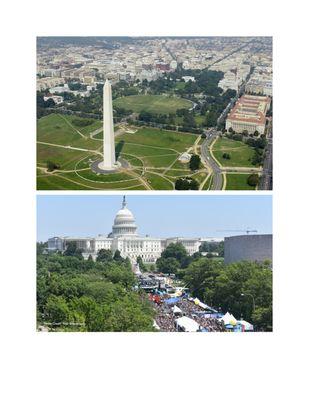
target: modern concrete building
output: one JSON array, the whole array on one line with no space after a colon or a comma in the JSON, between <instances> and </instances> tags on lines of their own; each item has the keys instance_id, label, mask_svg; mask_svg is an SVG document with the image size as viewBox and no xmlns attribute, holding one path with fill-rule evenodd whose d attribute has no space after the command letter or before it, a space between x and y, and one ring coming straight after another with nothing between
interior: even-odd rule
<instances>
[{"instance_id":1,"label":"modern concrete building","mask_svg":"<svg viewBox=\"0 0 309 400\"><path fill-rule=\"evenodd\" d=\"M272 261L272 234L260 234L254 235L246 234L248 235L233 236L224 238L224 261L226 265L231 263L245 260L261 262L267 260Z\"/></svg>"},{"instance_id":2,"label":"modern concrete building","mask_svg":"<svg viewBox=\"0 0 309 400\"><path fill-rule=\"evenodd\" d=\"M106 236L100 235L93 237L55 237L48 239L48 251L64 251L70 242L75 242L78 248L82 249L85 260L91 255L94 260L101 249L107 249L113 252L119 250L122 257L131 259L132 265L136 263L137 257L141 257L144 262L153 263L160 257L163 250L171 243L182 243L186 249L189 255L191 255L198 251L202 241L200 238L190 238L176 237L163 239L146 236L140 236L137 232L137 226L132 212L127 208L127 204L124 196L121 209L116 214L112 228L112 232Z\"/></svg>"}]
</instances>

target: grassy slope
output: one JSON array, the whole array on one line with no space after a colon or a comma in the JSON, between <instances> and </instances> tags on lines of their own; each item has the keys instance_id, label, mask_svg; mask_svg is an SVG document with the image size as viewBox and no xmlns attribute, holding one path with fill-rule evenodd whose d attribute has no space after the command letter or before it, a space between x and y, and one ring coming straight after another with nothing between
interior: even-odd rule
<instances>
[{"instance_id":1,"label":"grassy slope","mask_svg":"<svg viewBox=\"0 0 309 400\"><path fill-rule=\"evenodd\" d=\"M196 139L197 135L172 132L150 128L143 128L133 134L126 133L116 138L116 148L122 141L120 153L135 166L141 168L144 164L148 169L149 177L155 189L172 189L172 184L163 178L151 173L151 167L163 167L155 172L161 172L173 163L173 168L180 169L179 174L186 174L188 166L180 164L177 160L178 154L191 147ZM62 176L60 171L53 175L42 176L42 172L39 170L38 189L70 189L74 190L99 189L113 189L128 188L134 185L140 185L139 181L128 174L120 174L103 176L94 174L90 170L80 171L80 177L73 173L66 173ZM67 146L98 149L100 145L98 141L82 138L70 124L74 117L66 117L65 121L60 115L53 114L42 118L38 122L38 141L60 144ZM39 166L45 167L47 159L59 163L62 169L89 168L89 159L95 160L99 155L71 149L38 144L37 149L37 158ZM91 132L90 126L96 130L99 126L99 121L95 121L91 125L78 130L85 134ZM75 181L70 183L65 178ZM141 185L135 189L142 189ZM83 187L82 184L92 187ZM141 170L135 170L140 174ZM126 182L119 182L121 180Z\"/></svg>"},{"instance_id":2,"label":"grassy slope","mask_svg":"<svg viewBox=\"0 0 309 400\"><path fill-rule=\"evenodd\" d=\"M73 147L76 147L88 149L97 149L101 146L100 142L93 140L88 137L83 137L76 131L79 131L84 134L83 132L87 127L89 132L90 126L82 128L76 127L70 125L72 117L65 116L61 116L58 114L50 114L50 115L40 118L37 125L37 139L38 141L62 145L66 146L69 145ZM92 124L94 128L91 131L96 129L96 124Z\"/></svg>"},{"instance_id":3,"label":"grassy slope","mask_svg":"<svg viewBox=\"0 0 309 400\"><path fill-rule=\"evenodd\" d=\"M250 174L241 174L227 173L226 175L227 181L226 190L253 190L256 189L247 184L247 179Z\"/></svg>"},{"instance_id":4,"label":"grassy slope","mask_svg":"<svg viewBox=\"0 0 309 400\"><path fill-rule=\"evenodd\" d=\"M181 152L187 148L193 145L194 141L197 139L197 135L191 134L168 131L151 128L143 128L133 134L126 133L117 137L117 142L123 140L127 143L134 143L151 146L168 148L169 149L174 149Z\"/></svg>"},{"instance_id":5,"label":"grassy slope","mask_svg":"<svg viewBox=\"0 0 309 400\"><path fill-rule=\"evenodd\" d=\"M214 145L212 150L215 157L220 162L222 166L231 167L237 166L242 167L251 167L253 166L250 160L254 154L254 149L247 145L241 142L225 138L219 138ZM231 159L227 160L222 157L223 153L227 153L231 155Z\"/></svg>"},{"instance_id":6,"label":"grassy slope","mask_svg":"<svg viewBox=\"0 0 309 400\"><path fill-rule=\"evenodd\" d=\"M146 111L156 113L163 113L165 114L174 112L178 109L186 108L188 109L192 107L192 103L188 100L177 97L170 97L158 95L132 95L134 96L129 96L118 98L113 102L114 106L124 108L135 112Z\"/></svg>"}]
</instances>

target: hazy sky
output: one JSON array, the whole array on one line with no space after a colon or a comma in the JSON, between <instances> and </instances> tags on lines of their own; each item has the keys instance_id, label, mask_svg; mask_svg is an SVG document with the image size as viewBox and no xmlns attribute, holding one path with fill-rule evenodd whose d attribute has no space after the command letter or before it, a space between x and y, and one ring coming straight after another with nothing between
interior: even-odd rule
<instances>
[{"instance_id":1,"label":"hazy sky","mask_svg":"<svg viewBox=\"0 0 309 400\"><path fill-rule=\"evenodd\" d=\"M242 234L242 232L219 232L219 230L240 230L249 228L258 230L258 233L272 233L272 198L268 195L156 195L127 195L127 206L134 214L138 228L138 233L142 235L148 234L155 237L185 236L192 237L221 237ZM115 214L121 207L122 195L37 195L37 237L38 241L44 241L53 236L95 236L100 233L108 234L111 230Z\"/></svg>"}]
</instances>

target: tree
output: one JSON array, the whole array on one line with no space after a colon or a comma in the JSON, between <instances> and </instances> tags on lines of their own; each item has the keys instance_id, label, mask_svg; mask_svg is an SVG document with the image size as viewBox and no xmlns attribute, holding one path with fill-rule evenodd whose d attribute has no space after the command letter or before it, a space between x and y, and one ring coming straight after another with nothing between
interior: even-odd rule
<instances>
[{"instance_id":1,"label":"tree","mask_svg":"<svg viewBox=\"0 0 309 400\"><path fill-rule=\"evenodd\" d=\"M186 270L183 278L186 284L189 288L193 295L202 299L210 304L213 304L213 299L215 288L215 281L220 271L220 264L216 261L211 260L204 257L192 262Z\"/></svg>"},{"instance_id":2,"label":"tree","mask_svg":"<svg viewBox=\"0 0 309 400\"><path fill-rule=\"evenodd\" d=\"M53 99L51 98L50 98L46 101L45 102L45 108L54 107L55 105L55 103Z\"/></svg>"},{"instance_id":3,"label":"tree","mask_svg":"<svg viewBox=\"0 0 309 400\"><path fill-rule=\"evenodd\" d=\"M205 258L201 258L200 260L192 262L186 270L183 278L193 295L198 297L207 303L217 307L221 307L224 312L228 311L234 314L239 319L241 315L245 319L254 323L257 330L272 330L272 270L266 265L259 263L246 261L225 265L217 261Z\"/></svg>"},{"instance_id":4,"label":"tree","mask_svg":"<svg viewBox=\"0 0 309 400\"><path fill-rule=\"evenodd\" d=\"M187 256L187 252L185 248L182 243L170 243L166 248L161 254L161 258L174 258L178 260L181 263L183 259Z\"/></svg>"},{"instance_id":5,"label":"tree","mask_svg":"<svg viewBox=\"0 0 309 400\"><path fill-rule=\"evenodd\" d=\"M114 259L116 261L121 261L125 260L121 257L121 254L119 250L117 249L114 254L113 260Z\"/></svg>"},{"instance_id":6,"label":"tree","mask_svg":"<svg viewBox=\"0 0 309 400\"><path fill-rule=\"evenodd\" d=\"M193 114L187 111L186 112L184 115L183 121L183 125L186 129L188 127L191 128L195 128L196 126L196 122Z\"/></svg>"},{"instance_id":7,"label":"tree","mask_svg":"<svg viewBox=\"0 0 309 400\"><path fill-rule=\"evenodd\" d=\"M153 331L154 310L143 293L135 293L132 288L136 285L136 279L127 261L111 261L103 263L91 261L91 267L88 260L81 260L75 257L51 254L53 255L39 255L37 259L37 295L38 323L54 323L53 330L70 331Z\"/></svg>"},{"instance_id":8,"label":"tree","mask_svg":"<svg viewBox=\"0 0 309 400\"><path fill-rule=\"evenodd\" d=\"M158 269L158 271L168 274L176 274L178 269L179 267L180 269L180 264L178 260L177 259L172 257L166 258L161 257L157 260L156 264Z\"/></svg>"},{"instance_id":9,"label":"tree","mask_svg":"<svg viewBox=\"0 0 309 400\"><path fill-rule=\"evenodd\" d=\"M80 259L83 259L82 253L82 249L78 249L77 244L76 242L69 242L63 254L65 255L63 256L72 256L76 257Z\"/></svg>"},{"instance_id":10,"label":"tree","mask_svg":"<svg viewBox=\"0 0 309 400\"><path fill-rule=\"evenodd\" d=\"M200 156L196 154L193 154L190 159L190 165L189 163L190 168L192 171L197 170L200 168L201 162Z\"/></svg>"},{"instance_id":11,"label":"tree","mask_svg":"<svg viewBox=\"0 0 309 400\"><path fill-rule=\"evenodd\" d=\"M37 255L42 255L45 249L46 250L47 248L47 242L37 242Z\"/></svg>"},{"instance_id":12,"label":"tree","mask_svg":"<svg viewBox=\"0 0 309 400\"><path fill-rule=\"evenodd\" d=\"M191 179L190 184L190 190L197 190L199 189L199 185L197 181L195 179Z\"/></svg>"},{"instance_id":13,"label":"tree","mask_svg":"<svg viewBox=\"0 0 309 400\"><path fill-rule=\"evenodd\" d=\"M231 157L229 153L223 153L222 157L223 159L227 159L227 160L231 159Z\"/></svg>"},{"instance_id":14,"label":"tree","mask_svg":"<svg viewBox=\"0 0 309 400\"><path fill-rule=\"evenodd\" d=\"M153 324L154 310L149 303L146 298L140 298L136 293L129 293L112 304L109 313L105 317L104 323L105 331L122 332L141 332L154 331Z\"/></svg>"},{"instance_id":15,"label":"tree","mask_svg":"<svg viewBox=\"0 0 309 400\"><path fill-rule=\"evenodd\" d=\"M59 323L68 322L70 318L70 311L68 306L65 300L62 296L58 296L52 295L48 297L47 303L45 308L45 312L46 318L50 321L55 323Z\"/></svg>"},{"instance_id":16,"label":"tree","mask_svg":"<svg viewBox=\"0 0 309 400\"><path fill-rule=\"evenodd\" d=\"M257 186L259 182L259 178L258 174L251 174L247 179L248 186L249 185L253 187L256 187Z\"/></svg>"},{"instance_id":17,"label":"tree","mask_svg":"<svg viewBox=\"0 0 309 400\"><path fill-rule=\"evenodd\" d=\"M96 261L100 262L111 261L113 260L112 251L110 250L104 249L100 249L97 255L97 257Z\"/></svg>"},{"instance_id":18,"label":"tree","mask_svg":"<svg viewBox=\"0 0 309 400\"><path fill-rule=\"evenodd\" d=\"M272 305L267 306L269 307L256 307L252 315L252 323L260 329L264 331L272 331L272 313L273 315L272 309Z\"/></svg>"},{"instance_id":19,"label":"tree","mask_svg":"<svg viewBox=\"0 0 309 400\"><path fill-rule=\"evenodd\" d=\"M175 183L175 189L178 190L198 190L199 186L198 182L194 179L189 177L184 177L186 178L178 178Z\"/></svg>"},{"instance_id":20,"label":"tree","mask_svg":"<svg viewBox=\"0 0 309 400\"><path fill-rule=\"evenodd\" d=\"M145 266L141 256L138 256L136 262L137 260L137 263L141 271L145 271Z\"/></svg>"},{"instance_id":21,"label":"tree","mask_svg":"<svg viewBox=\"0 0 309 400\"><path fill-rule=\"evenodd\" d=\"M47 170L50 172L51 172L56 169L60 169L60 165L55 163L52 161L48 160L46 163Z\"/></svg>"}]
</instances>

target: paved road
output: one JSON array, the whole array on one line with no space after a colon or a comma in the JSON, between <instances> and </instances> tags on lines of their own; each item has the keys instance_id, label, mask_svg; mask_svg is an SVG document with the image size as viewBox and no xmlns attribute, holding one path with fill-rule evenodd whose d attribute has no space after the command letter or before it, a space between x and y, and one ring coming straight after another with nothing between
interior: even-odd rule
<instances>
[{"instance_id":1,"label":"paved road","mask_svg":"<svg viewBox=\"0 0 309 400\"><path fill-rule=\"evenodd\" d=\"M207 66L209 67L206 68L209 68L214 65L222 61L232 55L238 52L247 46L251 43L255 41L255 39L253 39L249 41L242 45L236 49L232 51L223 57L219 59L214 61L214 62Z\"/></svg>"},{"instance_id":2,"label":"paved road","mask_svg":"<svg viewBox=\"0 0 309 400\"><path fill-rule=\"evenodd\" d=\"M204 141L201 146L201 155L203 159L213 172L213 180L210 189L213 190L222 190L223 180L221 170L217 163L215 161L212 157L209 150L209 147L212 142L216 137L218 133L215 129L208 131L206 139Z\"/></svg>"},{"instance_id":3,"label":"paved road","mask_svg":"<svg viewBox=\"0 0 309 400\"><path fill-rule=\"evenodd\" d=\"M273 154L272 147L272 127L271 123L269 124L267 138L268 136L268 143L266 149L266 154L263 166L263 172L260 183L259 188L261 190L272 190L273 181L272 172L272 152Z\"/></svg>"}]
</instances>

